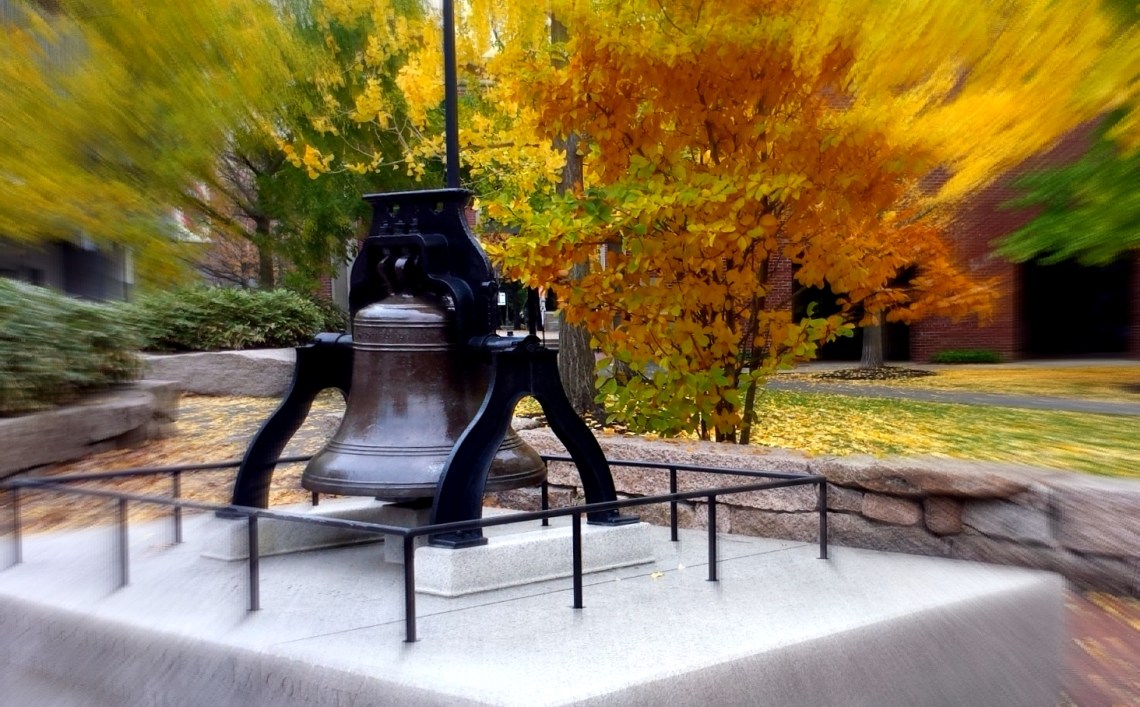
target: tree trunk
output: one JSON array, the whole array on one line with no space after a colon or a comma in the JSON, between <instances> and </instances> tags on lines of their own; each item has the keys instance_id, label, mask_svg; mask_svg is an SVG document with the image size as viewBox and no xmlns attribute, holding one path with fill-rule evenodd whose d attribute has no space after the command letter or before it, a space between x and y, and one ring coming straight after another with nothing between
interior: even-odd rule
<instances>
[{"instance_id":1,"label":"tree trunk","mask_svg":"<svg viewBox=\"0 0 1140 707\"><path fill-rule=\"evenodd\" d=\"M258 288L264 290L271 290L275 288L275 277L274 260L272 254L266 247L258 246Z\"/></svg>"},{"instance_id":2,"label":"tree trunk","mask_svg":"<svg viewBox=\"0 0 1140 707\"><path fill-rule=\"evenodd\" d=\"M590 414L600 419L604 419L604 409L595 402L595 358L590 342L591 336L584 327L571 325L564 320L560 322L558 364L561 381L571 405L578 414ZM559 193L582 187L583 173L582 157L578 154L578 136L571 134L565 139L555 138L554 147L565 150L566 160L557 189ZM568 39L567 29L556 17L551 17L551 43L565 43ZM586 262L571 267L570 278L576 280L586 276L589 266Z\"/></svg>"},{"instance_id":3,"label":"tree trunk","mask_svg":"<svg viewBox=\"0 0 1140 707\"><path fill-rule=\"evenodd\" d=\"M268 244L270 237L270 220L262 218L255 220L255 237L253 241L258 251L258 289L269 290L275 289L275 273L273 253Z\"/></svg>"},{"instance_id":4,"label":"tree trunk","mask_svg":"<svg viewBox=\"0 0 1140 707\"><path fill-rule=\"evenodd\" d=\"M595 403L595 358L590 342L591 336L585 328L560 321L558 365L561 379L571 405L579 415L589 413L600 417L603 409ZM578 138L572 135L565 140L556 140L555 145L566 150L566 163L558 189L559 193L582 184L582 159L577 153ZM586 276L589 266L586 262L571 267L570 278L576 280Z\"/></svg>"},{"instance_id":5,"label":"tree trunk","mask_svg":"<svg viewBox=\"0 0 1140 707\"><path fill-rule=\"evenodd\" d=\"M591 334L583 327L570 324L564 320L560 321L558 363L561 381L572 406L578 414L590 414L600 419L604 418L604 409L595 402L595 358L593 349L590 345ZM571 136L565 143L567 155L560 191L565 190L568 185L581 184L582 162L576 150L577 136ZM580 279L588 273L589 263L579 263L571 267L570 280Z\"/></svg>"},{"instance_id":6,"label":"tree trunk","mask_svg":"<svg viewBox=\"0 0 1140 707\"><path fill-rule=\"evenodd\" d=\"M881 323L881 314L876 316L873 324L862 327L862 351L859 369L875 369L884 367L883 330Z\"/></svg>"},{"instance_id":7,"label":"tree trunk","mask_svg":"<svg viewBox=\"0 0 1140 707\"><path fill-rule=\"evenodd\" d=\"M601 419L602 407L595 402L595 361L588 331L584 327L561 324L559 334L558 366L561 379L570 404L578 414L590 414Z\"/></svg>"},{"instance_id":8,"label":"tree trunk","mask_svg":"<svg viewBox=\"0 0 1140 707\"><path fill-rule=\"evenodd\" d=\"M750 307L749 318L744 335L745 339L748 343L748 369L750 373L758 369L769 344L766 339L762 346L757 346L756 338L760 312L769 306L767 295L763 297L754 297ZM742 445L750 445L751 433L755 418L754 406L758 385L754 378L749 382L746 392L741 426L736 441ZM772 262L766 259L758 273L758 279L766 293L771 274Z\"/></svg>"},{"instance_id":9,"label":"tree trunk","mask_svg":"<svg viewBox=\"0 0 1140 707\"><path fill-rule=\"evenodd\" d=\"M571 405L578 414L590 414L600 419L604 419L604 410L595 401L595 359L593 350L590 344L590 334L584 327L565 324L560 321L558 362L559 374L568 399ZM571 273L572 277L581 277L587 265L574 265Z\"/></svg>"}]
</instances>

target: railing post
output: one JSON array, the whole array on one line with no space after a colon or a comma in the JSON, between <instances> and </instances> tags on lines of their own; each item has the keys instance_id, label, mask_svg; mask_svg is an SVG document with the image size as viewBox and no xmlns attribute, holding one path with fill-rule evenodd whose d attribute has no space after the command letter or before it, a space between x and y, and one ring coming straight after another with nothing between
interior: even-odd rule
<instances>
[{"instance_id":1,"label":"railing post","mask_svg":"<svg viewBox=\"0 0 1140 707\"><path fill-rule=\"evenodd\" d=\"M827 481L822 479L819 483L818 503L819 505L819 529L820 559L828 559L828 530L827 507L828 503L827 494Z\"/></svg>"},{"instance_id":2,"label":"railing post","mask_svg":"<svg viewBox=\"0 0 1140 707\"><path fill-rule=\"evenodd\" d=\"M128 523L128 503L126 498L119 498L117 505L117 552L119 576L118 588L125 587L129 582L129 546Z\"/></svg>"},{"instance_id":3,"label":"railing post","mask_svg":"<svg viewBox=\"0 0 1140 707\"><path fill-rule=\"evenodd\" d=\"M670 518L671 542L678 542L678 504L676 500L670 501ZM675 467L669 467L670 490L670 494L677 494L677 471Z\"/></svg>"},{"instance_id":4,"label":"railing post","mask_svg":"<svg viewBox=\"0 0 1140 707\"><path fill-rule=\"evenodd\" d=\"M406 534L403 538L405 613L405 623L406 635L405 642L412 643L417 641L416 620L415 575L415 537Z\"/></svg>"},{"instance_id":5,"label":"railing post","mask_svg":"<svg viewBox=\"0 0 1140 707\"><path fill-rule=\"evenodd\" d=\"M707 514L708 528L708 556L709 572L708 581L718 581L717 572L717 497L711 494L708 498L708 510Z\"/></svg>"},{"instance_id":6,"label":"railing post","mask_svg":"<svg viewBox=\"0 0 1140 707\"><path fill-rule=\"evenodd\" d=\"M549 510L549 487L548 482L544 479L541 485L541 510L545 511ZM543 518L540 524L544 527L549 527L549 518Z\"/></svg>"},{"instance_id":7,"label":"railing post","mask_svg":"<svg viewBox=\"0 0 1140 707\"><path fill-rule=\"evenodd\" d=\"M22 563L22 533L20 507L20 487L15 485L10 488L13 530L13 559L12 566Z\"/></svg>"},{"instance_id":8,"label":"railing post","mask_svg":"<svg viewBox=\"0 0 1140 707\"><path fill-rule=\"evenodd\" d=\"M249 514L247 518L249 577L250 592L249 599L249 611L260 611L260 583L259 562L260 558L258 518L257 514Z\"/></svg>"},{"instance_id":9,"label":"railing post","mask_svg":"<svg viewBox=\"0 0 1140 707\"><path fill-rule=\"evenodd\" d=\"M176 505L173 508L174 540L175 544L180 544L183 542L182 509L180 506ZM172 473L172 496L175 501L181 500L181 472L176 471Z\"/></svg>"},{"instance_id":10,"label":"railing post","mask_svg":"<svg viewBox=\"0 0 1140 707\"><path fill-rule=\"evenodd\" d=\"M573 609L583 609L582 547L581 542L581 513L573 513L572 518L572 541Z\"/></svg>"}]
</instances>

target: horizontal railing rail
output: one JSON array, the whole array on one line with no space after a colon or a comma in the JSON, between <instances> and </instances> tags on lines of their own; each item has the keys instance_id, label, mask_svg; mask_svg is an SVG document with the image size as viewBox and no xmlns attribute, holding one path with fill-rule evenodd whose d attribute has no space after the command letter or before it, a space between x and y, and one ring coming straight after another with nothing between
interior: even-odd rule
<instances>
[{"instance_id":1,"label":"horizontal railing rail","mask_svg":"<svg viewBox=\"0 0 1140 707\"><path fill-rule=\"evenodd\" d=\"M14 566L23 561L21 507L22 491L33 490L116 500L116 566L120 588L129 584L128 502L172 507L175 543L182 543L182 510L213 511L230 518L246 518L248 539L249 611L260 610L259 518L300 523L402 538L404 557L405 641L416 642L415 563L416 538L535 521L548 525L551 518L571 517L573 608L583 609L581 525L582 515L669 502L671 539L678 541L678 503L703 500L707 505L707 522L709 581L718 581L717 507L720 496L808 485L817 485L820 559L828 559L827 480L819 475L667 463L638 460L607 460L610 466L668 470L670 493L647 496L633 496L611 501L549 509L548 483L542 483L541 510L516 512L477 519L411 527L298 514L257 508L181 499L181 475L238 467L239 461L138 468L61 476L23 476L0 481L0 488L10 496ZM172 496L155 496L113 489L78 486L74 484L165 474L173 476ZM678 490L678 472L739 476L763 481L683 491ZM543 461L574 463L570 457L542 454ZM277 463L308 462L309 456L281 458ZM319 497L313 494L314 506Z\"/></svg>"},{"instance_id":2,"label":"horizontal railing rail","mask_svg":"<svg viewBox=\"0 0 1140 707\"><path fill-rule=\"evenodd\" d=\"M807 474L794 472L780 472L761 470L713 467L665 462L659 462L639 460L606 459L610 467L630 467L654 469L672 469L702 473L759 477L786 478L803 478ZM544 454L540 457L547 462L562 462L573 463L573 459L569 456Z\"/></svg>"},{"instance_id":3,"label":"horizontal railing rail","mask_svg":"<svg viewBox=\"0 0 1140 707\"><path fill-rule=\"evenodd\" d=\"M174 473L187 473L217 471L241 466L240 459L216 462L165 466L159 467L134 467L120 470L55 476L17 476L0 483L0 488L7 483L17 483L26 484L42 480L50 480L71 483ZM285 464L306 462L311 459L312 455L279 458L275 464Z\"/></svg>"}]
</instances>

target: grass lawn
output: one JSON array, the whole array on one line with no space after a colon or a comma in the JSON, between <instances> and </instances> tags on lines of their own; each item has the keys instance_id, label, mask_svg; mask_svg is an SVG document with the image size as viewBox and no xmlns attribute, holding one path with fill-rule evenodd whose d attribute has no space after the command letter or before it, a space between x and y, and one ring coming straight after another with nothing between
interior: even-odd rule
<instances>
[{"instance_id":1,"label":"grass lawn","mask_svg":"<svg viewBox=\"0 0 1140 707\"><path fill-rule=\"evenodd\" d=\"M827 392L831 384L860 385L860 381L832 381L813 379L813 392L763 391L757 401L758 420L753 430L752 444L793 449L813 455L926 455L1008 462L1112 476L1140 478L1140 417L923 402L841 395ZM933 377L865 381L869 385L1078 398L1140 403L1140 363L1081 367L1041 367L967 366L940 368ZM532 415L541 413L537 403L528 398L521 400L515 414ZM811 373L782 374L804 379Z\"/></svg>"},{"instance_id":2,"label":"grass lawn","mask_svg":"<svg viewBox=\"0 0 1140 707\"><path fill-rule=\"evenodd\" d=\"M924 377L866 381L840 381L845 384L866 384L959 391L1066 397L1117 402L1140 402L1140 363L1130 364L1077 367L1031 367L977 366L967 365L939 368L936 375ZM789 375L801 378L812 374L796 372ZM820 380L821 390L825 382Z\"/></svg>"},{"instance_id":3,"label":"grass lawn","mask_svg":"<svg viewBox=\"0 0 1140 707\"><path fill-rule=\"evenodd\" d=\"M1140 417L1088 414L867 398L821 393L765 391L757 401L758 424L754 429L751 443L799 450L814 455L932 455L970 459L1004 461L1115 476L1140 477ZM1008 386L987 392L1014 392Z\"/></svg>"}]
</instances>

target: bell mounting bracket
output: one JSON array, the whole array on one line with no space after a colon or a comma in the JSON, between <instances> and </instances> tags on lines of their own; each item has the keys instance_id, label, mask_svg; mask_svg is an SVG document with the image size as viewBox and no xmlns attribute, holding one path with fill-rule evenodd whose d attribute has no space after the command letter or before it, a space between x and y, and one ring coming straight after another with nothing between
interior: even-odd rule
<instances>
[{"instance_id":1,"label":"bell mounting bracket","mask_svg":"<svg viewBox=\"0 0 1140 707\"><path fill-rule=\"evenodd\" d=\"M580 473L587 504L617 500L610 468L598 443L567 400L558 372L555 352L544 347L533 334L537 312L537 293L530 291L531 336L521 338L496 336L498 283L486 255L470 232L464 213L472 195L468 190L454 188L364 196L373 208L371 227L350 270L350 315L393 294L404 292L433 295L453 314L453 337L491 365L490 383L482 405L450 453L437 486L431 512L432 524L479 519L491 462L508 429L515 405L523 395L532 395L540 404L554 433L564 443ZM270 480L281 452L304 421L316 396L324 389L335 388L347 397L352 389L352 339L349 335L321 334L309 345L298 347L293 380L281 404L256 433L240 464L231 499L233 506L268 507ZM434 535L429 542L444 547L464 547L486 543L480 530ZM595 524L626 524L638 519L613 512L588 514L588 522Z\"/></svg>"}]
</instances>

